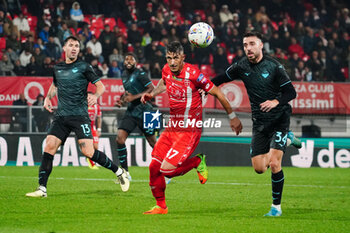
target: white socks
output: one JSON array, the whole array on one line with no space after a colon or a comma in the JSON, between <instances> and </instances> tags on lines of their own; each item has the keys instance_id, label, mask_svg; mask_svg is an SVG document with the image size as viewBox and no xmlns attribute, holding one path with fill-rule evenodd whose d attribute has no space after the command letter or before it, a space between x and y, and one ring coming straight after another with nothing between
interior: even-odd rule
<instances>
[{"instance_id":1,"label":"white socks","mask_svg":"<svg viewBox=\"0 0 350 233\"><path fill-rule=\"evenodd\" d=\"M279 211L281 211L281 205L276 205L272 204L271 206L275 208Z\"/></svg>"},{"instance_id":2,"label":"white socks","mask_svg":"<svg viewBox=\"0 0 350 233\"><path fill-rule=\"evenodd\" d=\"M46 193L47 192L47 188L44 186L39 186L39 189L44 192Z\"/></svg>"},{"instance_id":3,"label":"white socks","mask_svg":"<svg viewBox=\"0 0 350 233\"><path fill-rule=\"evenodd\" d=\"M118 176L119 176L124 173L123 172L123 171L119 166L118 169L115 174Z\"/></svg>"}]
</instances>

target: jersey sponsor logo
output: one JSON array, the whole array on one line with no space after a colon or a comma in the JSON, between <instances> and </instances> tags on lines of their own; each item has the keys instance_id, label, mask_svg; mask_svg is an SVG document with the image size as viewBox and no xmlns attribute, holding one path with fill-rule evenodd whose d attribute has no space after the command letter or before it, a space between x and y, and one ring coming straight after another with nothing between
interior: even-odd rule
<instances>
[{"instance_id":1,"label":"jersey sponsor logo","mask_svg":"<svg viewBox=\"0 0 350 233\"><path fill-rule=\"evenodd\" d=\"M177 77L173 75L172 78L177 81L182 81L182 79L178 78Z\"/></svg>"},{"instance_id":2,"label":"jersey sponsor logo","mask_svg":"<svg viewBox=\"0 0 350 233\"><path fill-rule=\"evenodd\" d=\"M77 73L78 71L78 67L77 69L76 67L72 69L73 74L74 73Z\"/></svg>"},{"instance_id":3,"label":"jersey sponsor logo","mask_svg":"<svg viewBox=\"0 0 350 233\"><path fill-rule=\"evenodd\" d=\"M206 90L209 88L210 84L208 83L205 87Z\"/></svg>"},{"instance_id":4,"label":"jersey sponsor logo","mask_svg":"<svg viewBox=\"0 0 350 233\"><path fill-rule=\"evenodd\" d=\"M269 75L270 74L266 71L263 71L262 74L261 74L263 78L267 78Z\"/></svg>"},{"instance_id":5,"label":"jersey sponsor logo","mask_svg":"<svg viewBox=\"0 0 350 233\"><path fill-rule=\"evenodd\" d=\"M202 73L198 76L197 81L198 82L200 82L204 77L204 75Z\"/></svg>"}]
</instances>

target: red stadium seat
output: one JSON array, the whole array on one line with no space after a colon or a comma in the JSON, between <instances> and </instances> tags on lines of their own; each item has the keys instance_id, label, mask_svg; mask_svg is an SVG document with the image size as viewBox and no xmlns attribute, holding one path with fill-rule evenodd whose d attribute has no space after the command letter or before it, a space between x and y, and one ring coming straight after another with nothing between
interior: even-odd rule
<instances>
[{"instance_id":1,"label":"red stadium seat","mask_svg":"<svg viewBox=\"0 0 350 233\"><path fill-rule=\"evenodd\" d=\"M97 38L95 39L98 39L101 33L101 30L98 28L92 28L90 29L92 34Z\"/></svg>"},{"instance_id":2,"label":"red stadium seat","mask_svg":"<svg viewBox=\"0 0 350 233\"><path fill-rule=\"evenodd\" d=\"M104 23L105 26L106 24L110 26L111 29L113 29L117 24L114 18L105 18Z\"/></svg>"},{"instance_id":3,"label":"red stadium seat","mask_svg":"<svg viewBox=\"0 0 350 233\"><path fill-rule=\"evenodd\" d=\"M346 79L349 79L349 68L348 67L344 67L340 69L342 70L341 71Z\"/></svg>"},{"instance_id":4,"label":"red stadium seat","mask_svg":"<svg viewBox=\"0 0 350 233\"><path fill-rule=\"evenodd\" d=\"M226 44L223 42L220 43L216 46L224 48L225 51L227 48Z\"/></svg>"},{"instance_id":5,"label":"red stadium seat","mask_svg":"<svg viewBox=\"0 0 350 233\"><path fill-rule=\"evenodd\" d=\"M197 10L193 11L196 12L194 13L200 16L202 21L205 21L206 19L206 15L204 11L205 10Z\"/></svg>"},{"instance_id":6,"label":"red stadium seat","mask_svg":"<svg viewBox=\"0 0 350 233\"><path fill-rule=\"evenodd\" d=\"M74 36L76 36L76 32L74 28L69 28L73 35Z\"/></svg>"},{"instance_id":7,"label":"red stadium seat","mask_svg":"<svg viewBox=\"0 0 350 233\"><path fill-rule=\"evenodd\" d=\"M232 61L236 55L237 54L229 54L228 52L227 57L227 59L230 65L231 63L232 65Z\"/></svg>"},{"instance_id":8,"label":"red stadium seat","mask_svg":"<svg viewBox=\"0 0 350 233\"><path fill-rule=\"evenodd\" d=\"M11 109L0 109L0 123L3 124L8 124L12 122L12 114L10 110Z\"/></svg>"},{"instance_id":9,"label":"red stadium seat","mask_svg":"<svg viewBox=\"0 0 350 233\"><path fill-rule=\"evenodd\" d=\"M133 45L129 43L127 47L127 52L134 52L134 47L132 46Z\"/></svg>"},{"instance_id":10,"label":"red stadium seat","mask_svg":"<svg viewBox=\"0 0 350 233\"><path fill-rule=\"evenodd\" d=\"M126 29L126 26L124 22L119 18L117 20L117 26L122 29Z\"/></svg>"},{"instance_id":11,"label":"red stadium seat","mask_svg":"<svg viewBox=\"0 0 350 233\"><path fill-rule=\"evenodd\" d=\"M21 6L21 13L25 16L29 15L28 10L28 9L27 5L23 4Z\"/></svg>"},{"instance_id":12,"label":"red stadium seat","mask_svg":"<svg viewBox=\"0 0 350 233\"><path fill-rule=\"evenodd\" d=\"M121 28L120 30L123 35L124 38L127 38L127 29L125 28Z\"/></svg>"},{"instance_id":13,"label":"red stadium seat","mask_svg":"<svg viewBox=\"0 0 350 233\"><path fill-rule=\"evenodd\" d=\"M28 16L27 18L30 29L34 31L36 30L37 23L38 21L37 16Z\"/></svg>"},{"instance_id":14,"label":"red stadium seat","mask_svg":"<svg viewBox=\"0 0 350 233\"><path fill-rule=\"evenodd\" d=\"M211 78L215 77L215 71L212 69L211 65L201 65L200 70L205 76L211 79Z\"/></svg>"},{"instance_id":15,"label":"red stadium seat","mask_svg":"<svg viewBox=\"0 0 350 233\"><path fill-rule=\"evenodd\" d=\"M276 22L272 21L271 20L272 29L273 27L274 31L278 31L278 24Z\"/></svg>"},{"instance_id":16,"label":"red stadium seat","mask_svg":"<svg viewBox=\"0 0 350 233\"><path fill-rule=\"evenodd\" d=\"M210 53L209 56L209 64L213 64L214 61L213 54Z\"/></svg>"},{"instance_id":17,"label":"red stadium seat","mask_svg":"<svg viewBox=\"0 0 350 233\"><path fill-rule=\"evenodd\" d=\"M0 51L6 49L6 38L4 37L0 37Z\"/></svg>"},{"instance_id":18,"label":"red stadium seat","mask_svg":"<svg viewBox=\"0 0 350 233\"><path fill-rule=\"evenodd\" d=\"M104 27L104 25L102 17L97 17L99 18L93 17L91 21L91 27L101 29L105 28Z\"/></svg>"},{"instance_id":19,"label":"red stadium seat","mask_svg":"<svg viewBox=\"0 0 350 233\"><path fill-rule=\"evenodd\" d=\"M89 16L84 16L84 18L83 22L85 22L90 26L91 23L90 18Z\"/></svg>"},{"instance_id":20,"label":"red stadium seat","mask_svg":"<svg viewBox=\"0 0 350 233\"><path fill-rule=\"evenodd\" d=\"M311 58L306 54L304 54L304 56L302 58L303 61L306 62Z\"/></svg>"}]
</instances>

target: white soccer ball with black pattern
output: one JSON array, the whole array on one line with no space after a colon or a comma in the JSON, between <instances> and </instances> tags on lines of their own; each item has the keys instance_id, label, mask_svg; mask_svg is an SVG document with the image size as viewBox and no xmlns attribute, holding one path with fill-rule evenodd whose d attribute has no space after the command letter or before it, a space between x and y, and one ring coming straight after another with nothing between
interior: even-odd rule
<instances>
[{"instance_id":1,"label":"white soccer ball with black pattern","mask_svg":"<svg viewBox=\"0 0 350 233\"><path fill-rule=\"evenodd\" d=\"M204 48L209 46L212 42L214 37L214 33L212 27L206 23L202 22L200 22L193 24L190 28L188 34L188 38L191 44L195 46L195 47Z\"/></svg>"}]
</instances>

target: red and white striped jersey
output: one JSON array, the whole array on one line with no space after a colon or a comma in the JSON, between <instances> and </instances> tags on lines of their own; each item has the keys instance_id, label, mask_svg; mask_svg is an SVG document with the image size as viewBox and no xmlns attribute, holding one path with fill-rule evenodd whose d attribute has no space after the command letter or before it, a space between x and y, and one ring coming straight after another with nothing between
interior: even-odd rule
<instances>
[{"instance_id":1,"label":"red and white striped jersey","mask_svg":"<svg viewBox=\"0 0 350 233\"><path fill-rule=\"evenodd\" d=\"M189 120L202 121L202 99L201 95L198 91L198 89L202 89L207 92L213 88L214 84L202 74L196 66L186 63L185 62L183 68L181 72L178 76L174 76L169 67L167 63L162 70L162 78L166 84L166 89L169 97L170 117L172 121L182 121L186 122Z\"/></svg>"},{"instance_id":2,"label":"red and white striped jersey","mask_svg":"<svg viewBox=\"0 0 350 233\"><path fill-rule=\"evenodd\" d=\"M88 111L89 117L91 121L91 128L94 128L96 119L97 117L101 117L102 115L100 108L101 107L97 104L96 104L92 106L88 106Z\"/></svg>"}]
</instances>

